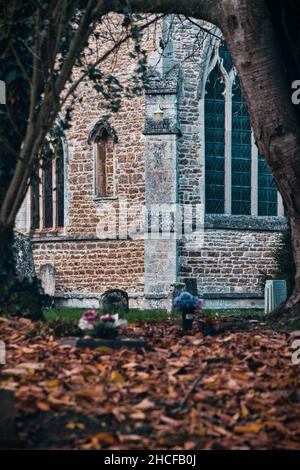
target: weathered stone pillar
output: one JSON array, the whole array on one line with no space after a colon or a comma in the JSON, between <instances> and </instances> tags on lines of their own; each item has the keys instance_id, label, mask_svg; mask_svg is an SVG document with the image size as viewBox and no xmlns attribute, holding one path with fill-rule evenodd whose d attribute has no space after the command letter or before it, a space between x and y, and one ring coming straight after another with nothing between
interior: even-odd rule
<instances>
[{"instance_id":1,"label":"weathered stone pillar","mask_svg":"<svg viewBox=\"0 0 300 470\"><path fill-rule=\"evenodd\" d=\"M180 131L177 125L177 88L179 69L175 66L162 78L157 72L153 72L149 77L148 87L146 93L146 118L144 134L145 138L145 182L146 204L151 224L152 231L145 240L145 306L166 306L170 285L177 281L177 242L175 233L170 232L169 228L172 224L166 215L169 207L171 212L178 200L177 153L177 141ZM159 120L155 119L155 112L160 108L164 113Z\"/></svg>"}]
</instances>

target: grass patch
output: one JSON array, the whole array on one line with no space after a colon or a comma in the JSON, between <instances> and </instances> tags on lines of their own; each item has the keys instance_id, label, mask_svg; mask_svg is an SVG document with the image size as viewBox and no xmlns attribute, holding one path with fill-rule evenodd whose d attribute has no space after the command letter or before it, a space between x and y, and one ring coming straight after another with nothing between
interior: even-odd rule
<instances>
[{"instance_id":1,"label":"grass patch","mask_svg":"<svg viewBox=\"0 0 300 470\"><path fill-rule=\"evenodd\" d=\"M130 309L128 313L123 315L122 317L128 320L129 323L136 322L151 321L155 321L168 318L170 316L166 310L148 310ZM64 318L70 320L70 321L79 320L82 314L86 309L82 308L52 308L44 311L44 315L47 322L48 322L56 318Z\"/></svg>"},{"instance_id":2,"label":"grass patch","mask_svg":"<svg viewBox=\"0 0 300 470\"><path fill-rule=\"evenodd\" d=\"M261 318L265 315L262 309L229 309L215 310L205 309L202 316L219 318L226 317L238 317L246 319L257 318ZM130 309L128 313L122 317L127 319L129 323L149 321L156 321L167 318L171 315L165 310L150 310ZM72 321L78 320L86 309L82 308L53 308L44 311L45 318L48 322L56 318L63 318ZM179 313L174 315L179 317Z\"/></svg>"},{"instance_id":3,"label":"grass patch","mask_svg":"<svg viewBox=\"0 0 300 470\"><path fill-rule=\"evenodd\" d=\"M265 315L265 314L263 309L220 309L214 310L208 309L204 309L204 316L220 318L225 317L238 317L242 319L260 318L262 319Z\"/></svg>"},{"instance_id":4,"label":"grass patch","mask_svg":"<svg viewBox=\"0 0 300 470\"><path fill-rule=\"evenodd\" d=\"M82 314L86 309L84 308L52 308L44 311L44 316L46 321L48 322L56 318L63 318L71 320L79 320Z\"/></svg>"}]
</instances>

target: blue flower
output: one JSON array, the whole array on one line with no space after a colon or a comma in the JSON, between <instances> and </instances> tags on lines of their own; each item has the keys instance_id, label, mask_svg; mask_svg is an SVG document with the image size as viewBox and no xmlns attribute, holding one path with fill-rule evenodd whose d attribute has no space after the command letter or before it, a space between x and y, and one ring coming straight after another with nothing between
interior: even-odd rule
<instances>
[{"instance_id":1,"label":"blue flower","mask_svg":"<svg viewBox=\"0 0 300 470\"><path fill-rule=\"evenodd\" d=\"M188 292L182 292L179 296L175 298L173 304L175 308L181 310L185 310L189 309L196 308L198 301L199 300L197 296L194 296Z\"/></svg>"}]
</instances>

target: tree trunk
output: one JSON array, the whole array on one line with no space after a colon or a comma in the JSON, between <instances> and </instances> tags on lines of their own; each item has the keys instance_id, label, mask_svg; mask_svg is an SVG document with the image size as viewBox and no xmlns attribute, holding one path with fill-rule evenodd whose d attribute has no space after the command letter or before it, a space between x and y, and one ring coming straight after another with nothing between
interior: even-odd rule
<instances>
[{"instance_id":1,"label":"tree trunk","mask_svg":"<svg viewBox=\"0 0 300 470\"><path fill-rule=\"evenodd\" d=\"M0 272L2 268L2 263L4 260L4 254L8 243L12 236L13 230L13 228L9 225L0 222Z\"/></svg>"},{"instance_id":2,"label":"tree trunk","mask_svg":"<svg viewBox=\"0 0 300 470\"><path fill-rule=\"evenodd\" d=\"M300 221L299 217L293 215L289 217L290 221L293 253L294 258L296 267L296 272L294 281L294 289L292 293L285 303L282 304L270 314L271 318L275 320L279 319L280 321L283 316L288 316L289 320L294 319L300 319Z\"/></svg>"},{"instance_id":3,"label":"tree trunk","mask_svg":"<svg viewBox=\"0 0 300 470\"><path fill-rule=\"evenodd\" d=\"M221 5L222 13L219 23L226 41L229 46L241 83L244 96L248 106L252 127L257 144L260 150L264 155L288 211L292 234L293 250L296 266L295 288L291 296L285 304L276 313L291 312L296 315L300 315L300 126L297 112L291 100L292 91L290 82L287 76L286 67L275 33L270 14L263 0L222 0Z\"/></svg>"}]
</instances>

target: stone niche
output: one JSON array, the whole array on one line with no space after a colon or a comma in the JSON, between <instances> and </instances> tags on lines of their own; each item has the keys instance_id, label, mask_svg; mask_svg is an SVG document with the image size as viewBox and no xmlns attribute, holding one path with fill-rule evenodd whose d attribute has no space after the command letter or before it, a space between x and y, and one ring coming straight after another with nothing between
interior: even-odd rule
<instances>
[{"instance_id":1,"label":"stone niche","mask_svg":"<svg viewBox=\"0 0 300 470\"><path fill-rule=\"evenodd\" d=\"M55 293L55 268L52 264L49 263L41 265L40 270L40 278L42 286L46 294L50 295L48 296L53 296Z\"/></svg>"}]
</instances>

